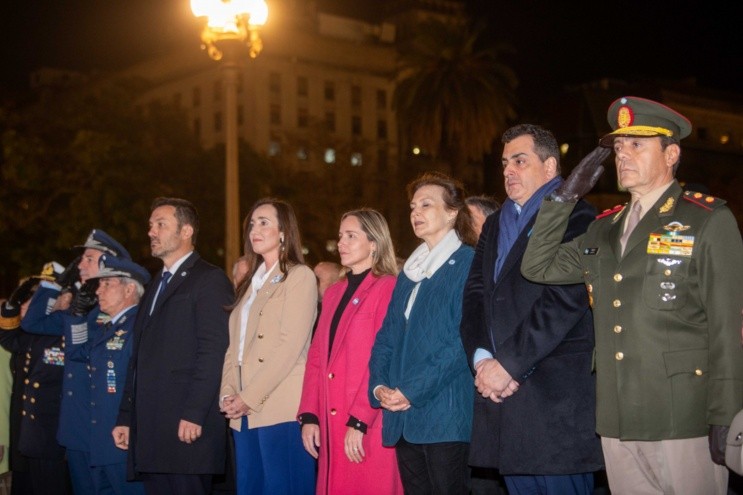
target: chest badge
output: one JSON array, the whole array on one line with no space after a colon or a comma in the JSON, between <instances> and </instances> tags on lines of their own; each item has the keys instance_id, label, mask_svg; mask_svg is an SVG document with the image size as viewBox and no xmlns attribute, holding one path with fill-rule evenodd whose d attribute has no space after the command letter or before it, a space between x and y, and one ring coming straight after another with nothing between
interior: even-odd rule
<instances>
[{"instance_id":1,"label":"chest badge","mask_svg":"<svg viewBox=\"0 0 743 495\"><path fill-rule=\"evenodd\" d=\"M667 232L671 233L675 233L682 232L687 230L691 227L690 226L681 224L680 222L676 221L675 221L663 227Z\"/></svg>"},{"instance_id":2,"label":"chest badge","mask_svg":"<svg viewBox=\"0 0 743 495\"><path fill-rule=\"evenodd\" d=\"M669 197L664 204L660 207L659 211L661 214L669 212L673 207L675 202L674 198L670 197Z\"/></svg>"}]
</instances>

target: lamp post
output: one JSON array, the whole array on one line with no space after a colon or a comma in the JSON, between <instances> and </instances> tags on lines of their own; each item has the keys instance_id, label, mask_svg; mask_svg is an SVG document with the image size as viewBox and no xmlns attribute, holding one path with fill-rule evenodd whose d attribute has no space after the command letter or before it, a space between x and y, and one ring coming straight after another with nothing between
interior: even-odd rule
<instances>
[{"instance_id":1,"label":"lamp post","mask_svg":"<svg viewBox=\"0 0 743 495\"><path fill-rule=\"evenodd\" d=\"M238 147L237 96L237 79L240 57L246 47L251 58L256 58L262 49L262 43L257 30L267 21L268 9L264 0L191 0L191 10L196 17L207 17L207 22L201 35L202 45L212 59L221 62L225 95L225 250L225 270L231 273L233 263L240 257L240 215Z\"/></svg>"}]
</instances>

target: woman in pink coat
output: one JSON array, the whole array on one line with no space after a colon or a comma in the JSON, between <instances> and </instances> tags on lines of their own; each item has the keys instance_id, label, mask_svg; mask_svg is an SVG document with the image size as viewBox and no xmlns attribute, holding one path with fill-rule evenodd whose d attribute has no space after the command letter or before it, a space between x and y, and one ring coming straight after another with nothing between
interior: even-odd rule
<instances>
[{"instance_id":1,"label":"woman in pink coat","mask_svg":"<svg viewBox=\"0 0 743 495\"><path fill-rule=\"evenodd\" d=\"M383 216L375 210L361 209L345 213L341 220L338 244L341 264L350 270L344 278L326 290L317 329L309 351L299 412L304 448L319 461L317 494L403 494L394 449L383 447L381 438L382 418L381 410L371 408L368 399L368 362L377 331L381 327L396 280L397 268L388 226Z\"/></svg>"}]
</instances>

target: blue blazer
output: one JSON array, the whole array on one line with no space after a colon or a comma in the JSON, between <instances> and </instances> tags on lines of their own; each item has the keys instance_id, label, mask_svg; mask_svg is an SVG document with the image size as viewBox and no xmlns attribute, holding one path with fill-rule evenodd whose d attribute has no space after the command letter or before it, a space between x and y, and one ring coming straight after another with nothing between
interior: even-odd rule
<instances>
[{"instance_id":1,"label":"blue blazer","mask_svg":"<svg viewBox=\"0 0 743 495\"><path fill-rule=\"evenodd\" d=\"M404 314L410 296L416 284L403 273L399 275L383 325L377 335L370 360L369 400L373 407L380 407L380 402L374 397L373 390L378 385L399 388L412 404L407 411L395 412L383 411L383 445L394 446L402 436L410 443L469 442L472 423L473 382L459 334L462 304L462 292L473 256L473 248L463 245L430 278L422 280L408 321Z\"/></svg>"},{"instance_id":2,"label":"blue blazer","mask_svg":"<svg viewBox=\"0 0 743 495\"><path fill-rule=\"evenodd\" d=\"M80 363L90 367L90 413L91 422L89 430L90 435L90 461L92 466L99 466L115 464L126 464L128 454L115 446L111 433L115 425L126 379L127 368L131 354L137 305L127 310L114 325L99 325L85 344L66 346L66 361ZM77 433L82 436L83 431Z\"/></svg>"},{"instance_id":3,"label":"blue blazer","mask_svg":"<svg viewBox=\"0 0 743 495\"><path fill-rule=\"evenodd\" d=\"M89 436L80 433L90 429L90 396L89 375L87 364L64 359L64 376L62 386L62 398L57 435L57 441L68 449L89 452L90 448ZM98 304L85 316L74 316L68 311L57 311L49 313L50 301L60 296L57 289L42 287L34 295L21 325L27 332L43 335L64 336L66 343L88 341L90 334L89 330L95 327L100 310Z\"/></svg>"}]
</instances>

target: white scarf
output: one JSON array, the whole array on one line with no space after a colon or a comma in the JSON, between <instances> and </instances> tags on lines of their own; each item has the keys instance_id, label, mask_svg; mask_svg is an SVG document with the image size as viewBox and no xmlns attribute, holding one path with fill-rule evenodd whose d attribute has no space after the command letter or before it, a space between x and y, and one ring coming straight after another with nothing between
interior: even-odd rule
<instances>
[{"instance_id":1,"label":"white scarf","mask_svg":"<svg viewBox=\"0 0 743 495\"><path fill-rule=\"evenodd\" d=\"M416 249L406 261L404 265L404 272L407 277L416 283L408 301L405 313L406 318L408 318L416 298L420 283L425 278L431 278L435 273L451 256L455 252L459 249L462 243L454 229L452 229L443 237L439 243L429 250L428 245L424 242Z\"/></svg>"}]
</instances>

